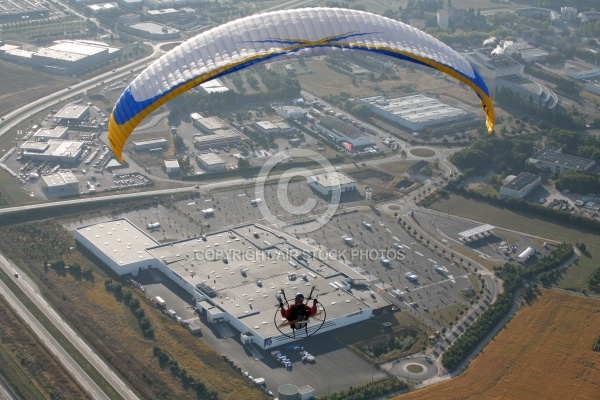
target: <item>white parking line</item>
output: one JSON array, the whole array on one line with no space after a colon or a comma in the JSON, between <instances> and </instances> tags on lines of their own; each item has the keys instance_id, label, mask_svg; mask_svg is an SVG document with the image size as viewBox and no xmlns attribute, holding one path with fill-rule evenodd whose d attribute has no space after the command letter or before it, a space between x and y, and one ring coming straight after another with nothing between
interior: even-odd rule
<instances>
[{"instance_id":1,"label":"white parking line","mask_svg":"<svg viewBox=\"0 0 600 400\"><path fill-rule=\"evenodd\" d=\"M415 250L415 254L419 255L420 256L424 256L424 255L416 251Z\"/></svg>"},{"instance_id":2,"label":"white parking line","mask_svg":"<svg viewBox=\"0 0 600 400\"><path fill-rule=\"evenodd\" d=\"M388 228L386 228L386 230L387 232L392 233L392 231Z\"/></svg>"},{"instance_id":3,"label":"white parking line","mask_svg":"<svg viewBox=\"0 0 600 400\"><path fill-rule=\"evenodd\" d=\"M407 249L409 249L411 248L407 245L403 244L402 246Z\"/></svg>"},{"instance_id":4,"label":"white parking line","mask_svg":"<svg viewBox=\"0 0 600 400\"><path fill-rule=\"evenodd\" d=\"M393 239L397 241L401 241L400 240L398 237L394 236L392 236L392 240Z\"/></svg>"},{"instance_id":5,"label":"white parking line","mask_svg":"<svg viewBox=\"0 0 600 400\"><path fill-rule=\"evenodd\" d=\"M430 259L427 260L435 264L436 262L434 260Z\"/></svg>"}]
</instances>

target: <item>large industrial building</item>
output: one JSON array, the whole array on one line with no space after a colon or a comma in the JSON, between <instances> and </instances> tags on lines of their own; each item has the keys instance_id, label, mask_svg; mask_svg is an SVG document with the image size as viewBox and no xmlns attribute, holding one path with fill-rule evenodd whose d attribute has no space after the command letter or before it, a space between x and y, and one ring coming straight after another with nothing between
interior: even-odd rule
<instances>
[{"instance_id":1,"label":"large industrial building","mask_svg":"<svg viewBox=\"0 0 600 400\"><path fill-rule=\"evenodd\" d=\"M158 40L175 39L180 37L180 31L177 29L169 27L168 26L153 22L142 22L129 25L125 25L121 27L123 31L132 35L152 40Z\"/></svg>"},{"instance_id":2,"label":"large industrial building","mask_svg":"<svg viewBox=\"0 0 600 400\"><path fill-rule=\"evenodd\" d=\"M208 153L204 154L198 154L196 157L199 164L204 170L209 171L215 171L222 170L226 168L226 162L216 154L212 153Z\"/></svg>"},{"instance_id":3,"label":"large industrial building","mask_svg":"<svg viewBox=\"0 0 600 400\"><path fill-rule=\"evenodd\" d=\"M544 85L529 78L524 75L524 66L505 54L496 48L482 48L463 55L485 79L489 89L492 93L496 92L503 88L508 89L524 98L533 102L533 104L552 109L558 105L559 101L558 97L551 89Z\"/></svg>"},{"instance_id":4,"label":"large industrial building","mask_svg":"<svg viewBox=\"0 0 600 400\"><path fill-rule=\"evenodd\" d=\"M407 96L396 98L386 98L382 96L376 96L358 99L357 103L367 105L370 110L388 120L398 124L411 131L419 131L429 126L436 125L447 124L451 122L473 120L473 115L459 108L453 107L444 103L437 99L421 94Z\"/></svg>"},{"instance_id":5,"label":"large industrial building","mask_svg":"<svg viewBox=\"0 0 600 400\"><path fill-rule=\"evenodd\" d=\"M553 146L547 146L527 159L527 162L533 164L542 169L548 170L551 172L557 172L562 173L573 170L587 171L595 165L595 161L571 155L563 154L561 148Z\"/></svg>"},{"instance_id":6,"label":"large industrial building","mask_svg":"<svg viewBox=\"0 0 600 400\"><path fill-rule=\"evenodd\" d=\"M0 3L0 24L17 22L21 22L49 18L49 12L48 3L44 1L12 0L10 1Z\"/></svg>"},{"instance_id":7,"label":"large industrial building","mask_svg":"<svg viewBox=\"0 0 600 400\"><path fill-rule=\"evenodd\" d=\"M569 60L565 62L564 71L564 75L574 79L581 79L581 80L593 78L600 76L600 66L595 65L579 60L575 61L573 60Z\"/></svg>"},{"instance_id":8,"label":"large industrial building","mask_svg":"<svg viewBox=\"0 0 600 400\"><path fill-rule=\"evenodd\" d=\"M75 229L75 239L118 274L124 275L151 268L158 269L189 293L200 313L211 323L226 323L238 330L243 343L253 343L265 350L294 341L289 332L282 334L275 325L282 320L275 314L279 304L275 296L283 288L288 296L301 292L308 296L313 286L320 302L326 309L319 312L326 319L319 333L360 322L390 309L390 303L369 288L365 277L337 259L320 254L318 249L293 237L263 226L250 224L196 238L160 245L126 219L119 219L82 227ZM309 334L318 329L319 323L308 325Z\"/></svg>"},{"instance_id":9,"label":"large industrial building","mask_svg":"<svg viewBox=\"0 0 600 400\"><path fill-rule=\"evenodd\" d=\"M541 184L541 176L527 172L523 172L516 176L508 176L506 182L500 189L500 193L502 196L516 198L523 198Z\"/></svg>"},{"instance_id":10,"label":"large industrial building","mask_svg":"<svg viewBox=\"0 0 600 400\"><path fill-rule=\"evenodd\" d=\"M373 143L372 139L355 127L335 117L325 116L315 123L315 131L335 142L346 142L351 144L352 148L357 148L371 146Z\"/></svg>"},{"instance_id":11,"label":"large industrial building","mask_svg":"<svg viewBox=\"0 0 600 400\"><path fill-rule=\"evenodd\" d=\"M156 149L166 149L168 146L168 142L165 138L162 137L158 138L149 139L134 141L133 144L135 151L146 151Z\"/></svg>"},{"instance_id":12,"label":"large industrial building","mask_svg":"<svg viewBox=\"0 0 600 400\"><path fill-rule=\"evenodd\" d=\"M113 47L101 42L85 40L56 40L53 45L33 51L18 49L10 50L5 52L1 57L11 61L18 62L36 67L48 72L62 75L66 75L78 72L88 68L97 66L99 64L119 56L123 51L119 48Z\"/></svg>"}]
</instances>

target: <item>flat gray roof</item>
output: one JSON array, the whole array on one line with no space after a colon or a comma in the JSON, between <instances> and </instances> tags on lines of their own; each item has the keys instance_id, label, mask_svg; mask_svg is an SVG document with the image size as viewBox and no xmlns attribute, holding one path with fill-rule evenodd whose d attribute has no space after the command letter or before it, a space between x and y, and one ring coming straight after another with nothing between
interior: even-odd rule
<instances>
[{"instance_id":1,"label":"flat gray roof","mask_svg":"<svg viewBox=\"0 0 600 400\"><path fill-rule=\"evenodd\" d=\"M386 99L382 96L361 99L372 105L408 121L415 122L421 122L443 120L449 117L467 116L470 114L459 108L448 105L437 99L421 94L417 94L403 97Z\"/></svg>"},{"instance_id":2,"label":"flat gray roof","mask_svg":"<svg viewBox=\"0 0 600 400\"><path fill-rule=\"evenodd\" d=\"M512 190L520 191L521 190L533 183L537 180L542 178L538 175L526 172L522 172L517 176L509 182L502 187Z\"/></svg>"},{"instance_id":3,"label":"flat gray roof","mask_svg":"<svg viewBox=\"0 0 600 400\"><path fill-rule=\"evenodd\" d=\"M69 184L77 183L79 182L75 175L70 171L64 172L59 172L47 175L42 175L42 178L48 187L52 187L61 186Z\"/></svg>"},{"instance_id":4,"label":"flat gray roof","mask_svg":"<svg viewBox=\"0 0 600 400\"><path fill-rule=\"evenodd\" d=\"M70 119L80 119L85 112L89 110L89 106L81 104L69 104L59 111L55 116L55 118Z\"/></svg>"},{"instance_id":5,"label":"flat gray roof","mask_svg":"<svg viewBox=\"0 0 600 400\"><path fill-rule=\"evenodd\" d=\"M225 161L220 157L216 154L212 153L208 153L204 154L201 154L196 157L201 160L203 162L208 165L217 165L225 163Z\"/></svg>"},{"instance_id":6,"label":"flat gray roof","mask_svg":"<svg viewBox=\"0 0 600 400\"><path fill-rule=\"evenodd\" d=\"M274 296L283 288L289 300L299 291L307 297L312 287L317 286L313 296L318 295L318 299L326 308L328 320L370 308L380 308L388 303L377 295L372 296L369 288L358 289L354 287L348 292L333 288L331 284L350 278L358 282L367 283L363 276L338 260L325 257L319 259L318 249L290 236L260 225L250 224L208 235L206 242L199 238L191 239L147 249L150 254L160 260L187 282L196 287L204 285L215 292L211 302L241 320L244 324L264 337L279 335L273 320L278 303ZM318 257L307 255L306 261L297 259L299 254L311 252ZM295 273L296 279L289 279L288 273ZM227 264L223 259L227 256Z\"/></svg>"},{"instance_id":7,"label":"flat gray roof","mask_svg":"<svg viewBox=\"0 0 600 400\"><path fill-rule=\"evenodd\" d=\"M327 173L323 173L310 176L311 179L317 182L324 187L332 187L356 183L356 180L342 172L337 171L335 172Z\"/></svg>"},{"instance_id":8,"label":"flat gray roof","mask_svg":"<svg viewBox=\"0 0 600 400\"><path fill-rule=\"evenodd\" d=\"M595 161L588 159L586 159L570 155L560 153L560 148L553 146L547 146L530 157L530 160L537 160L574 169L586 169L593 165Z\"/></svg>"},{"instance_id":9,"label":"flat gray roof","mask_svg":"<svg viewBox=\"0 0 600 400\"><path fill-rule=\"evenodd\" d=\"M74 229L77 231L100 250L102 251L118 265L125 265L143 260L152 260L155 258L145 250L147 247L159 245L156 241L126 219L123 218L90 225Z\"/></svg>"},{"instance_id":10,"label":"flat gray roof","mask_svg":"<svg viewBox=\"0 0 600 400\"><path fill-rule=\"evenodd\" d=\"M330 130L335 130L339 132L352 139L356 139L361 137L366 135L358 129L352 125L341 120L337 118L329 116L325 116L319 120L318 124Z\"/></svg>"}]
</instances>

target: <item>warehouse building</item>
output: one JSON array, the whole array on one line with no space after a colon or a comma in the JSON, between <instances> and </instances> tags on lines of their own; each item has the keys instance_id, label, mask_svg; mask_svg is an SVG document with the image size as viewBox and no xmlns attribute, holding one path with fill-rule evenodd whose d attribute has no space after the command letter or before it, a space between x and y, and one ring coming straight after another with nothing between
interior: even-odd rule
<instances>
[{"instance_id":1,"label":"warehouse building","mask_svg":"<svg viewBox=\"0 0 600 400\"><path fill-rule=\"evenodd\" d=\"M354 191L356 190L357 186L356 180L342 172L337 171L335 172L330 172L312 175L307 177L307 181L309 186L324 196L329 196L337 192L342 193Z\"/></svg>"},{"instance_id":2,"label":"warehouse building","mask_svg":"<svg viewBox=\"0 0 600 400\"><path fill-rule=\"evenodd\" d=\"M175 39L180 37L180 31L177 29L169 27L168 26L153 22L141 22L130 25L123 25L121 29L125 32L132 35L151 40L156 40Z\"/></svg>"},{"instance_id":3,"label":"warehouse building","mask_svg":"<svg viewBox=\"0 0 600 400\"><path fill-rule=\"evenodd\" d=\"M44 142L26 141L20 148L21 155L25 158L37 161L44 161L60 163L75 163L82 154L84 150L84 143L79 141L65 140L51 140Z\"/></svg>"},{"instance_id":4,"label":"warehouse building","mask_svg":"<svg viewBox=\"0 0 600 400\"><path fill-rule=\"evenodd\" d=\"M118 219L97 224L93 224L75 229L75 238L78 243L91 252L119 276L136 273L141 270L158 267L159 261L145 250L149 247L160 244L126 219Z\"/></svg>"},{"instance_id":5,"label":"warehouse building","mask_svg":"<svg viewBox=\"0 0 600 400\"><path fill-rule=\"evenodd\" d=\"M54 119L58 122L59 125L67 126L72 125L79 125L90 118L89 106L81 104L69 104L59 111L54 115Z\"/></svg>"},{"instance_id":6,"label":"warehouse building","mask_svg":"<svg viewBox=\"0 0 600 400\"><path fill-rule=\"evenodd\" d=\"M48 3L44 2L35 2L24 0L10 0L12 1L0 3L0 24L29 21L49 18L49 12Z\"/></svg>"},{"instance_id":7,"label":"warehouse building","mask_svg":"<svg viewBox=\"0 0 600 400\"><path fill-rule=\"evenodd\" d=\"M68 137L68 133L69 129L65 126L57 126L51 129L43 128L34 133L32 137L34 141L46 142L50 140L56 140L65 139Z\"/></svg>"},{"instance_id":8,"label":"warehouse building","mask_svg":"<svg viewBox=\"0 0 600 400\"><path fill-rule=\"evenodd\" d=\"M294 120L302 118L306 115L306 110L300 107L294 106L274 106L273 109L275 110L276 114L283 118L287 120Z\"/></svg>"},{"instance_id":9,"label":"warehouse building","mask_svg":"<svg viewBox=\"0 0 600 400\"><path fill-rule=\"evenodd\" d=\"M241 132L218 117L208 117L204 118L200 115L196 113L191 114L193 126L200 130L203 134L199 135L194 135L193 141L196 148L200 150L204 150L212 148L217 148L236 145L242 141L248 139Z\"/></svg>"},{"instance_id":10,"label":"warehouse building","mask_svg":"<svg viewBox=\"0 0 600 400\"><path fill-rule=\"evenodd\" d=\"M373 143L372 139L355 127L335 117L325 116L315 123L315 131L331 140L335 142L346 142L351 144L352 148L357 148L371 146Z\"/></svg>"},{"instance_id":11,"label":"warehouse building","mask_svg":"<svg viewBox=\"0 0 600 400\"><path fill-rule=\"evenodd\" d=\"M396 98L386 98L383 96L376 96L358 99L356 103L366 105L371 111L390 121L399 125L411 131L419 131L430 126L446 124L457 121L468 121L473 119L473 115L459 108L448 105L437 99L421 94L407 96Z\"/></svg>"},{"instance_id":12,"label":"warehouse building","mask_svg":"<svg viewBox=\"0 0 600 400\"><path fill-rule=\"evenodd\" d=\"M571 78L581 80L593 78L600 76L600 66L595 65L579 60L566 60L564 68L564 75Z\"/></svg>"},{"instance_id":13,"label":"warehouse building","mask_svg":"<svg viewBox=\"0 0 600 400\"><path fill-rule=\"evenodd\" d=\"M391 304L369 288L366 277L333 257L320 257L318 248L311 246L296 238L261 225L248 224L196 238L160 245L124 218L81 227L75 230L75 237L78 243L90 251L119 275L132 274L144 269L157 268L187 292L195 299L197 308L209 323L220 324L226 323L237 330L244 344L253 343L263 349L276 347L296 340L278 331L273 320L277 307L275 296L283 287L291 294L301 291L308 294L314 284L320 303L326 307L326 318L319 333L350 325L389 311ZM308 333L312 333L320 327L320 323L308 325Z\"/></svg>"},{"instance_id":14,"label":"warehouse building","mask_svg":"<svg viewBox=\"0 0 600 400\"><path fill-rule=\"evenodd\" d=\"M50 197L57 197L77 195L79 194L79 182L76 176L72 172L69 171L65 172L59 172L47 175L42 175L42 190Z\"/></svg>"},{"instance_id":15,"label":"warehouse building","mask_svg":"<svg viewBox=\"0 0 600 400\"><path fill-rule=\"evenodd\" d=\"M168 141L163 137L158 138L150 139L135 141L133 142L134 150L137 151L145 151L157 149L166 149L168 146Z\"/></svg>"},{"instance_id":16,"label":"warehouse building","mask_svg":"<svg viewBox=\"0 0 600 400\"><path fill-rule=\"evenodd\" d=\"M500 193L502 196L522 199L541 184L541 176L527 172L523 172L516 176L510 176L506 178L506 183L500 189Z\"/></svg>"},{"instance_id":17,"label":"warehouse building","mask_svg":"<svg viewBox=\"0 0 600 400\"><path fill-rule=\"evenodd\" d=\"M554 146L547 146L527 159L527 162L533 164L542 169L548 170L551 172L557 172L562 173L573 170L588 171L595 165L594 161L589 159L563 154L561 148Z\"/></svg>"},{"instance_id":18,"label":"warehouse building","mask_svg":"<svg viewBox=\"0 0 600 400\"><path fill-rule=\"evenodd\" d=\"M197 87L206 93L224 93L229 91L229 89L224 85L222 83L219 79L213 79L203 83Z\"/></svg>"},{"instance_id":19,"label":"warehouse building","mask_svg":"<svg viewBox=\"0 0 600 400\"><path fill-rule=\"evenodd\" d=\"M180 172L180 165L178 159L173 159L175 160L165 160L164 162L165 166L165 170L167 174L175 174Z\"/></svg>"},{"instance_id":20,"label":"warehouse building","mask_svg":"<svg viewBox=\"0 0 600 400\"><path fill-rule=\"evenodd\" d=\"M292 133L292 127L286 123L283 119L278 119L274 120L269 120L259 121L255 122L254 127L262 134L270 137L287 135Z\"/></svg>"},{"instance_id":21,"label":"warehouse building","mask_svg":"<svg viewBox=\"0 0 600 400\"><path fill-rule=\"evenodd\" d=\"M207 153L205 154L200 154L196 156L198 163L204 170L209 171L217 171L225 169L227 163L216 154L212 153Z\"/></svg>"},{"instance_id":22,"label":"warehouse building","mask_svg":"<svg viewBox=\"0 0 600 400\"><path fill-rule=\"evenodd\" d=\"M101 42L96 42L85 40L62 40L54 42L51 46L39 49L32 53L30 64L35 67L41 68L46 71L57 74L66 75L72 74L97 65L104 62L119 56L123 51L119 48L113 47Z\"/></svg>"}]
</instances>

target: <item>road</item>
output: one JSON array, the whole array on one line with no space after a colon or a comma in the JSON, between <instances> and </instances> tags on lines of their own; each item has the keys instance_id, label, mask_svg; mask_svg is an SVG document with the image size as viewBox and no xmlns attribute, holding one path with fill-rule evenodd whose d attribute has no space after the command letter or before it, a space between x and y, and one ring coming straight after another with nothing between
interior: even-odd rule
<instances>
[{"instance_id":1,"label":"road","mask_svg":"<svg viewBox=\"0 0 600 400\"><path fill-rule=\"evenodd\" d=\"M55 326L79 351L115 389L124 399L139 399L136 395L111 369L100 357L95 354L92 350L42 297L34 283L21 273L19 269L0 254L0 266L4 271ZM57 358L67 370L94 399L110 399L103 391L30 312L27 308L1 280L0 283L0 292L9 304L37 335L44 344ZM18 278L14 277L15 273L19 274Z\"/></svg>"}]
</instances>

